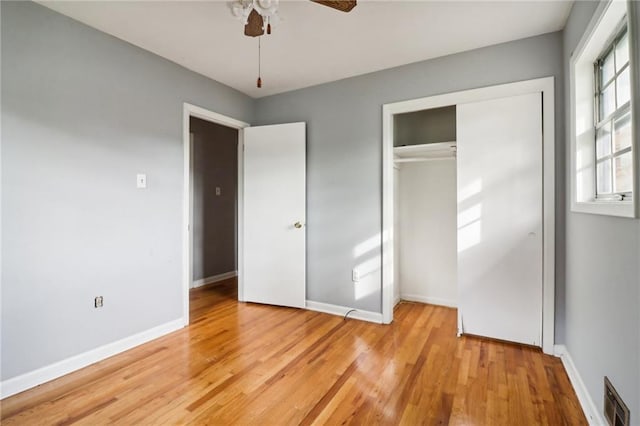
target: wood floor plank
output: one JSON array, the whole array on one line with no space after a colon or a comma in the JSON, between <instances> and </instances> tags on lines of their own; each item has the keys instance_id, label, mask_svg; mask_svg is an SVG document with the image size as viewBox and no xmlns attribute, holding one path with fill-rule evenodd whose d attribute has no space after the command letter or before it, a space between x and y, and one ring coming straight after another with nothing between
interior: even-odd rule
<instances>
[{"instance_id":1,"label":"wood floor plank","mask_svg":"<svg viewBox=\"0 0 640 426\"><path fill-rule=\"evenodd\" d=\"M485 425L583 425L587 423L560 360L543 354L538 349L473 337L456 337L456 309L404 302L396 306L393 325L380 325L308 311L237 302L235 278L219 284L192 290L189 327L22 393L0 401L0 418L3 425L212 424L332 425L337 424L370 425L464 424Z\"/></svg>"}]
</instances>

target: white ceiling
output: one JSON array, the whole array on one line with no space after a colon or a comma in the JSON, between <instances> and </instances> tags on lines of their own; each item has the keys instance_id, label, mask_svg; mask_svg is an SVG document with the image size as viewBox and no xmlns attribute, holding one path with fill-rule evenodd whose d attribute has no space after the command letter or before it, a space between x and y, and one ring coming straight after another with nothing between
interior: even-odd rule
<instances>
[{"instance_id":1,"label":"white ceiling","mask_svg":"<svg viewBox=\"0 0 640 426\"><path fill-rule=\"evenodd\" d=\"M262 89L256 88L257 66L257 39L244 36L242 23L232 16L228 2L208 1L40 1L43 5L170 60L254 97L261 97L445 55L563 29L572 5L571 1L429 1L361 1L351 13L344 13L307 1L281 1L279 9L282 20L270 36L262 37Z\"/></svg>"}]
</instances>

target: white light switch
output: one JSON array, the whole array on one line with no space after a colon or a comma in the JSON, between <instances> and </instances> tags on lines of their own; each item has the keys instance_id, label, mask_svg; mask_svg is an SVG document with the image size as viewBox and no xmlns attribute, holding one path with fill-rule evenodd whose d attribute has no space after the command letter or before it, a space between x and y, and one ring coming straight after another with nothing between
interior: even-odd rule
<instances>
[{"instance_id":1,"label":"white light switch","mask_svg":"<svg viewBox=\"0 0 640 426\"><path fill-rule=\"evenodd\" d=\"M220 196L221 194L221 189L220 187L216 187L215 192L216 196Z\"/></svg>"},{"instance_id":2,"label":"white light switch","mask_svg":"<svg viewBox=\"0 0 640 426\"><path fill-rule=\"evenodd\" d=\"M147 179L146 174L137 174L137 188L143 189L146 188L147 184Z\"/></svg>"}]
</instances>

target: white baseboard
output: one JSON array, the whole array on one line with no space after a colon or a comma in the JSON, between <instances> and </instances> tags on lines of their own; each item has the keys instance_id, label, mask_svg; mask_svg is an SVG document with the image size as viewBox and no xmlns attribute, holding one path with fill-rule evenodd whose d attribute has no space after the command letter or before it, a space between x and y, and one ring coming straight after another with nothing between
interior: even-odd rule
<instances>
[{"instance_id":1,"label":"white baseboard","mask_svg":"<svg viewBox=\"0 0 640 426\"><path fill-rule=\"evenodd\" d=\"M222 281L227 279L232 278L237 276L237 270L228 272L212 276L197 280L192 282L191 288L197 288L206 285Z\"/></svg>"},{"instance_id":2,"label":"white baseboard","mask_svg":"<svg viewBox=\"0 0 640 426\"><path fill-rule=\"evenodd\" d=\"M24 374L0 382L0 399L5 398L47 382L135 347L182 328L185 321L181 318L125 338L88 351Z\"/></svg>"},{"instance_id":3,"label":"white baseboard","mask_svg":"<svg viewBox=\"0 0 640 426\"><path fill-rule=\"evenodd\" d=\"M353 308L306 300L306 308L313 311L321 312L344 317L346 313L352 310ZM383 321L382 314L363 310L354 310L353 312L349 313L348 318L361 320L381 324Z\"/></svg>"},{"instance_id":4,"label":"white baseboard","mask_svg":"<svg viewBox=\"0 0 640 426\"><path fill-rule=\"evenodd\" d=\"M607 424L594 402L585 385L567 349L565 345L554 345L554 354L561 358L564 367L575 391L584 413L590 425L595 426L599 426Z\"/></svg>"},{"instance_id":5,"label":"white baseboard","mask_svg":"<svg viewBox=\"0 0 640 426\"><path fill-rule=\"evenodd\" d=\"M400 298L407 301L417 302L429 304L450 307L457 307L457 303L455 300L433 297L421 296L423 295L409 294L401 293Z\"/></svg>"}]
</instances>

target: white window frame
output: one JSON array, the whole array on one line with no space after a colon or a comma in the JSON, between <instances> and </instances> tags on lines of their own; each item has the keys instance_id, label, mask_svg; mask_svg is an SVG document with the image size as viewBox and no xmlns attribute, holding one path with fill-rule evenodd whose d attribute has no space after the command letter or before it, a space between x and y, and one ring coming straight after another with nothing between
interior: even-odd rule
<instances>
[{"instance_id":1,"label":"white window frame","mask_svg":"<svg viewBox=\"0 0 640 426\"><path fill-rule=\"evenodd\" d=\"M640 121L638 108L634 108L634 99L638 82L638 70L636 66L636 30L628 16L635 16L635 5L633 1L609 1L600 3L580 42L570 58L570 104L571 210L577 212L635 218L640 213L639 192L640 187L638 145L636 139L637 125ZM633 177L632 200L610 200L596 199L595 148L595 100L594 93L595 81L594 64L620 29L620 23L627 16L627 31L629 39L629 57L631 96L631 120L633 168L632 173Z\"/></svg>"},{"instance_id":2,"label":"white window frame","mask_svg":"<svg viewBox=\"0 0 640 426\"><path fill-rule=\"evenodd\" d=\"M627 40L627 50L629 35L625 19L616 30L611 40L606 46L594 63L595 82L594 93L595 117L594 124L596 128L596 136L594 141L596 152L596 199L613 201L625 199L630 200L632 196L631 191L615 191L616 182L615 175L615 158L632 151L631 145L615 152L613 144L615 137L616 123L626 116L631 114L631 100L623 104L619 104L617 85L620 77L626 70L630 71L630 65L628 61L619 69L617 63L617 45L625 36ZM598 163L610 161L610 181L612 193L598 193L598 176L597 171ZM610 132L609 140L610 148L610 153L599 159L597 157L597 132L605 126L609 126ZM605 91L609 87L613 88L614 95L615 109L605 117L601 116L602 111L602 97ZM614 74L607 84L602 85L603 71L601 65L609 55L613 55L614 67ZM629 86L629 99L631 94Z\"/></svg>"}]
</instances>

